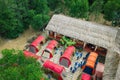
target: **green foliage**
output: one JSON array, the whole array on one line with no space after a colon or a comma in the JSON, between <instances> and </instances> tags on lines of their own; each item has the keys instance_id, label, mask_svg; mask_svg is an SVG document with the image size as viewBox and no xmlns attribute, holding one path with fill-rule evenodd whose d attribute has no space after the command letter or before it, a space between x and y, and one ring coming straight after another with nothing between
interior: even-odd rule
<instances>
[{"instance_id":1,"label":"green foliage","mask_svg":"<svg viewBox=\"0 0 120 80\"><path fill-rule=\"evenodd\" d=\"M90 12L95 15L95 19L96 21L101 12L103 12L104 0L95 0L94 2L90 7Z\"/></svg>"},{"instance_id":2,"label":"green foliage","mask_svg":"<svg viewBox=\"0 0 120 80\"><path fill-rule=\"evenodd\" d=\"M43 29L48 22L50 18L49 17L48 15L43 15L45 14L41 15L43 14L38 14L33 17L32 28L36 30L40 30Z\"/></svg>"},{"instance_id":3,"label":"green foliage","mask_svg":"<svg viewBox=\"0 0 120 80\"><path fill-rule=\"evenodd\" d=\"M60 5L61 0L54 0L50 1L52 0L46 0L48 1L48 5L52 11L53 11L59 7Z\"/></svg>"},{"instance_id":4,"label":"green foliage","mask_svg":"<svg viewBox=\"0 0 120 80\"><path fill-rule=\"evenodd\" d=\"M97 0L88 0L89 2L89 6L91 6L94 2L95 1Z\"/></svg>"},{"instance_id":5,"label":"green foliage","mask_svg":"<svg viewBox=\"0 0 120 80\"><path fill-rule=\"evenodd\" d=\"M28 14L30 21L31 19L30 23L31 21L30 25L31 24L33 29L36 30L42 30L48 22L49 20L49 14L48 16L49 12L49 8L47 4L47 1L45 0L29 0L29 13Z\"/></svg>"},{"instance_id":6,"label":"green foliage","mask_svg":"<svg viewBox=\"0 0 120 80\"><path fill-rule=\"evenodd\" d=\"M11 50L8 50L6 49L2 51L3 57L4 58L0 59L0 79L3 80L41 80L39 79L44 78L43 71L41 70L41 66L35 59L31 58L26 58L23 54L23 52L19 50L13 50L15 49Z\"/></svg>"},{"instance_id":7,"label":"green foliage","mask_svg":"<svg viewBox=\"0 0 120 80\"><path fill-rule=\"evenodd\" d=\"M24 29L28 29L29 25L29 21L28 18L29 20L28 16L28 12L29 8L28 7L29 3L28 5L29 0L15 0L16 3L15 4L17 5L16 12L18 16L17 15L18 20L19 18L20 20L23 25L22 24L23 28Z\"/></svg>"},{"instance_id":8,"label":"green foliage","mask_svg":"<svg viewBox=\"0 0 120 80\"><path fill-rule=\"evenodd\" d=\"M18 37L21 32L23 32L23 27L21 22L19 18L17 17L19 16L16 12L17 4L16 6L15 1L11 0L1 0L0 3L0 27L1 27L0 31L0 35L6 38L14 38Z\"/></svg>"},{"instance_id":9,"label":"green foliage","mask_svg":"<svg viewBox=\"0 0 120 80\"><path fill-rule=\"evenodd\" d=\"M117 25L119 25L120 27L120 0L111 0L107 1L107 2L104 7L104 16L105 14L104 18L107 20L112 21L112 24L116 26Z\"/></svg>"},{"instance_id":10,"label":"green foliage","mask_svg":"<svg viewBox=\"0 0 120 80\"><path fill-rule=\"evenodd\" d=\"M70 7L70 12L69 12L71 16L79 18L87 18L88 16L88 12L89 8L88 4L88 0L73 0Z\"/></svg>"},{"instance_id":11,"label":"green foliage","mask_svg":"<svg viewBox=\"0 0 120 80\"><path fill-rule=\"evenodd\" d=\"M48 15L49 13L49 9L47 5L47 1L45 0L0 0L0 36L7 38L15 38L19 36L22 32L28 28L29 28L29 26L33 20L33 18L35 15L42 14Z\"/></svg>"},{"instance_id":12,"label":"green foliage","mask_svg":"<svg viewBox=\"0 0 120 80\"><path fill-rule=\"evenodd\" d=\"M29 0L29 9L31 10L35 10L36 14L48 14L49 12L49 8L47 4L47 0Z\"/></svg>"},{"instance_id":13,"label":"green foliage","mask_svg":"<svg viewBox=\"0 0 120 80\"><path fill-rule=\"evenodd\" d=\"M104 0L95 0L93 4L91 5L90 10L91 12L98 13L96 12L101 13L103 10Z\"/></svg>"},{"instance_id":14,"label":"green foliage","mask_svg":"<svg viewBox=\"0 0 120 80\"><path fill-rule=\"evenodd\" d=\"M69 15L73 17L82 18L88 19L89 15L88 17L89 12L91 15L91 13L95 15L95 18L96 20L101 12L104 13L104 18L107 20L112 21L112 23L114 26L118 25L119 27L120 23L120 0L0 0L0 36L1 36L5 38L15 38L19 36L23 31L29 28L29 25L33 25L33 29L38 30L42 30L40 29L44 28L48 21L48 15L51 15L52 15L52 13L61 13L67 15ZM50 13L49 10L51 9L52 11L51 14ZM90 7L90 12L89 9L89 5ZM105 5L104 7L103 9L103 5ZM42 16L44 17L41 17Z\"/></svg>"},{"instance_id":15,"label":"green foliage","mask_svg":"<svg viewBox=\"0 0 120 80\"><path fill-rule=\"evenodd\" d=\"M71 39L64 36L60 39L60 43L63 45L64 45L65 48L69 46L77 44L76 43L76 42L71 40Z\"/></svg>"}]
</instances>

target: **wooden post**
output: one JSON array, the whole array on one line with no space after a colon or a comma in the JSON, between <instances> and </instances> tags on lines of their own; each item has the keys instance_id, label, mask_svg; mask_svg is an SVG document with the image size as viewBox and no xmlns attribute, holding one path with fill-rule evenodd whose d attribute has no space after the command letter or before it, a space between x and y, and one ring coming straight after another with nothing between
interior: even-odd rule
<instances>
[{"instance_id":1,"label":"wooden post","mask_svg":"<svg viewBox=\"0 0 120 80\"><path fill-rule=\"evenodd\" d=\"M47 29L46 33L49 37L49 31Z\"/></svg>"},{"instance_id":2,"label":"wooden post","mask_svg":"<svg viewBox=\"0 0 120 80\"><path fill-rule=\"evenodd\" d=\"M56 40L56 32L54 32L54 37Z\"/></svg>"},{"instance_id":3,"label":"wooden post","mask_svg":"<svg viewBox=\"0 0 120 80\"><path fill-rule=\"evenodd\" d=\"M84 42L83 48L85 48L86 44L86 42Z\"/></svg>"},{"instance_id":4,"label":"wooden post","mask_svg":"<svg viewBox=\"0 0 120 80\"><path fill-rule=\"evenodd\" d=\"M97 46L95 46L95 50L94 51L98 50L97 49Z\"/></svg>"},{"instance_id":5,"label":"wooden post","mask_svg":"<svg viewBox=\"0 0 120 80\"><path fill-rule=\"evenodd\" d=\"M77 40L75 39L74 37L73 41Z\"/></svg>"}]
</instances>

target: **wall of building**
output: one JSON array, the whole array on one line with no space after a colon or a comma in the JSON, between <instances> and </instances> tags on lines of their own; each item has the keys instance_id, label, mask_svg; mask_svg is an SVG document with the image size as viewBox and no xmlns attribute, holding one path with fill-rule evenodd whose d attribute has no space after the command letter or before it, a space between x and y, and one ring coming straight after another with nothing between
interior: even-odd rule
<instances>
[{"instance_id":1,"label":"wall of building","mask_svg":"<svg viewBox=\"0 0 120 80\"><path fill-rule=\"evenodd\" d=\"M103 80L114 80L114 79L116 75L117 70L119 62L119 54L113 51L109 50L108 51L105 62L105 68L103 76Z\"/></svg>"},{"instance_id":2,"label":"wall of building","mask_svg":"<svg viewBox=\"0 0 120 80\"><path fill-rule=\"evenodd\" d=\"M116 49L116 53L117 51L120 55L120 29L119 27L117 34L115 41Z\"/></svg>"},{"instance_id":3,"label":"wall of building","mask_svg":"<svg viewBox=\"0 0 120 80\"><path fill-rule=\"evenodd\" d=\"M120 60L119 62L118 69L117 70L115 80L120 80ZM119 56L120 58L120 55Z\"/></svg>"}]
</instances>

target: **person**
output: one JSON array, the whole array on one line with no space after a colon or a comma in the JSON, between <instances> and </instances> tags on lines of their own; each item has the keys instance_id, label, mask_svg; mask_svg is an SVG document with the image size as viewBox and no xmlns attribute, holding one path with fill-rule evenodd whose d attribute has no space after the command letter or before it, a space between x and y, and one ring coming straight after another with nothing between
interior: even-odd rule
<instances>
[{"instance_id":1,"label":"person","mask_svg":"<svg viewBox=\"0 0 120 80\"><path fill-rule=\"evenodd\" d=\"M63 53L61 51L60 53L61 57Z\"/></svg>"},{"instance_id":2,"label":"person","mask_svg":"<svg viewBox=\"0 0 120 80\"><path fill-rule=\"evenodd\" d=\"M51 79L51 74L48 74L48 79Z\"/></svg>"}]
</instances>

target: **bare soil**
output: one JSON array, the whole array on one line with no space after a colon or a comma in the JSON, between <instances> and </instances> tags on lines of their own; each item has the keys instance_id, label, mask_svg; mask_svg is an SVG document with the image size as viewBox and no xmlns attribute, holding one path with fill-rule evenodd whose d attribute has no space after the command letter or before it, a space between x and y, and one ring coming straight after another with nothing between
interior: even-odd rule
<instances>
[{"instance_id":1,"label":"bare soil","mask_svg":"<svg viewBox=\"0 0 120 80\"><path fill-rule=\"evenodd\" d=\"M12 48L17 49L23 50L23 49L25 45L27 40L31 37L37 33L37 31L36 33L33 29L29 28L31 29L26 30L23 34L18 37L18 38L10 40L6 39L0 38L0 51L4 49L14 49Z\"/></svg>"},{"instance_id":2,"label":"bare soil","mask_svg":"<svg viewBox=\"0 0 120 80\"><path fill-rule=\"evenodd\" d=\"M95 19L95 15L93 14L92 13L89 17L90 21L101 24L109 26L112 26L110 21L107 21L104 19L104 15L102 14L98 15Z\"/></svg>"}]
</instances>

